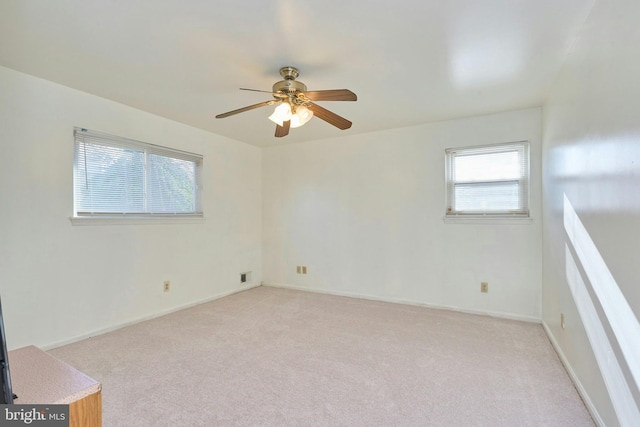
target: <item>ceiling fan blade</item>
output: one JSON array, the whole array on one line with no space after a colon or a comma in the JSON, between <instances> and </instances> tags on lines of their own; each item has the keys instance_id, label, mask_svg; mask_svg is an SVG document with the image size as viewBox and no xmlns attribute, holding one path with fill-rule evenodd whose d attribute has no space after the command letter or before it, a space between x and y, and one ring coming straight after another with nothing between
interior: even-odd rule
<instances>
[{"instance_id":1,"label":"ceiling fan blade","mask_svg":"<svg viewBox=\"0 0 640 427\"><path fill-rule=\"evenodd\" d=\"M273 92L261 90L245 88L240 88L240 90L257 92L264 93L268 93L274 96L274 98L278 98L283 99L288 97L288 95L284 93L277 92Z\"/></svg>"},{"instance_id":2,"label":"ceiling fan blade","mask_svg":"<svg viewBox=\"0 0 640 427\"><path fill-rule=\"evenodd\" d=\"M314 115L330 124L335 126L343 130L348 129L352 126L352 122L316 104L311 103L310 102L308 106L309 110L313 111Z\"/></svg>"},{"instance_id":3,"label":"ceiling fan blade","mask_svg":"<svg viewBox=\"0 0 640 427\"><path fill-rule=\"evenodd\" d=\"M290 121L284 121L282 126L278 125L276 126L275 137L283 137L287 135L288 135L290 127Z\"/></svg>"},{"instance_id":4,"label":"ceiling fan blade","mask_svg":"<svg viewBox=\"0 0 640 427\"><path fill-rule=\"evenodd\" d=\"M254 89L246 88L239 88L240 90L249 91L259 92L266 93L274 93L271 91L267 91Z\"/></svg>"},{"instance_id":5,"label":"ceiling fan blade","mask_svg":"<svg viewBox=\"0 0 640 427\"><path fill-rule=\"evenodd\" d=\"M357 95L349 90L347 89L338 89L336 90L330 90L310 91L304 92L304 95L312 101L357 101Z\"/></svg>"},{"instance_id":6,"label":"ceiling fan blade","mask_svg":"<svg viewBox=\"0 0 640 427\"><path fill-rule=\"evenodd\" d=\"M271 105L280 102L279 100L269 100L271 101L266 101L261 103L252 105L220 114L215 116L217 118L224 118L240 113L261 107Z\"/></svg>"}]
</instances>

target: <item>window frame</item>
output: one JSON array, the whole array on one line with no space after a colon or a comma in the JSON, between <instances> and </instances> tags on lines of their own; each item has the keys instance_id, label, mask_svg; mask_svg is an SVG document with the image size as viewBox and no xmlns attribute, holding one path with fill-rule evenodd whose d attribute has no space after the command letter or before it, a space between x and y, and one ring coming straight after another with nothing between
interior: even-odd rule
<instances>
[{"instance_id":1,"label":"window frame","mask_svg":"<svg viewBox=\"0 0 640 427\"><path fill-rule=\"evenodd\" d=\"M531 220L530 193L531 170L530 161L530 144L528 140L510 142L460 147L445 148L445 213L444 218L445 222L463 222L467 220L472 221L499 220L506 222L523 223ZM454 177L455 169L454 165L455 157L462 155L468 156L495 153L504 153L516 150L519 154L519 164L522 170L519 179L497 179L483 182L488 186L517 182L519 191L521 208L516 210L501 209L491 210L477 210L471 211L455 210L455 188L456 184L484 183L480 181L455 181Z\"/></svg>"},{"instance_id":2,"label":"window frame","mask_svg":"<svg viewBox=\"0 0 640 427\"><path fill-rule=\"evenodd\" d=\"M122 224L149 224L185 222L200 222L204 221L203 204L203 193L202 174L204 159L202 155L144 142L78 127L74 127L73 164L73 212L70 220L75 225L98 224L111 224L115 222ZM151 170L147 168L149 156L156 155L195 163L194 170L195 187L194 191L195 203L195 208L193 212L95 212L83 211L79 209L77 186L80 166L78 156L81 151L78 146L86 139L90 139L89 143L119 149L131 150L143 153L145 159L143 188L145 204L149 203L147 199L150 189L147 181Z\"/></svg>"}]
</instances>

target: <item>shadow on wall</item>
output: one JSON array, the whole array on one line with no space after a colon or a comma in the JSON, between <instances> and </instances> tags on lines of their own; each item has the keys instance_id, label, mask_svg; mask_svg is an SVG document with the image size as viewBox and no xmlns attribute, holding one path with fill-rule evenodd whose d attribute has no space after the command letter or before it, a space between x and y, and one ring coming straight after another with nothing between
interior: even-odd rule
<instances>
[{"instance_id":1,"label":"shadow on wall","mask_svg":"<svg viewBox=\"0 0 640 427\"><path fill-rule=\"evenodd\" d=\"M566 278L606 386L619 422L623 426L637 425L640 415L639 404L632 390L638 391L640 384L640 324L591 238L565 193L564 198L564 226L568 238L565 246L566 260ZM605 325L609 327L615 337L616 352L606 332ZM591 294L587 287L587 283L591 286ZM603 314L601 319L597 306Z\"/></svg>"}]
</instances>

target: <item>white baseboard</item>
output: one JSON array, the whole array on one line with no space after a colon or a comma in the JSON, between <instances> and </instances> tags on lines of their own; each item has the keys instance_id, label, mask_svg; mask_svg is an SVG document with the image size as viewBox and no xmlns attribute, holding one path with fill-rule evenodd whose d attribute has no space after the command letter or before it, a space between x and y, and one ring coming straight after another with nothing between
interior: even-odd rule
<instances>
[{"instance_id":1,"label":"white baseboard","mask_svg":"<svg viewBox=\"0 0 640 427\"><path fill-rule=\"evenodd\" d=\"M315 288L303 287L285 284L263 282L263 286L267 286L297 290L332 295L363 299L375 301L394 303L415 306L452 311L470 314L481 315L506 319L523 321L533 323L541 323L541 319L531 316L527 316L509 313L496 312L481 310L475 310L452 306L430 304L407 300L392 298L387 298L364 294L328 290Z\"/></svg>"},{"instance_id":2,"label":"white baseboard","mask_svg":"<svg viewBox=\"0 0 640 427\"><path fill-rule=\"evenodd\" d=\"M551 331L546 322L542 321L542 325L545 332L569 376L582 399L587 409L591 415L595 423L600 427L606 427L598 412L585 389L582 385L580 381Z\"/></svg>"},{"instance_id":3,"label":"white baseboard","mask_svg":"<svg viewBox=\"0 0 640 427\"><path fill-rule=\"evenodd\" d=\"M233 290L223 292L207 298L158 312L151 315L144 316L125 322L109 326L109 327L98 329L84 334L60 341L41 346L40 347L42 350L47 351L59 347L70 344L89 338L107 333L129 326L166 315L175 312L225 297L230 295L248 290L262 285L260 281L256 283L251 283Z\"/></svg>"}]
</instances>

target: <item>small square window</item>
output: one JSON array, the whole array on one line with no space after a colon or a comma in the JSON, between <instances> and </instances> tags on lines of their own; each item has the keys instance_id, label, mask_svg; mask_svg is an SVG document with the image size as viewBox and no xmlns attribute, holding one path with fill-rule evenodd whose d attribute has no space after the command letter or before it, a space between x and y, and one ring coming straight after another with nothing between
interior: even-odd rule
<instances>
[{"instance_id":1,"label":"small square window","mask_svg":"<svg viewBox=\"0 0 640 427\"><path fill-rule=\"evenodd\" d=\"M462 217L529 217L529 143L525 141L505 144L460 148L451 148L446 150L446 218Z\"/></svg>"}]
</instances>

